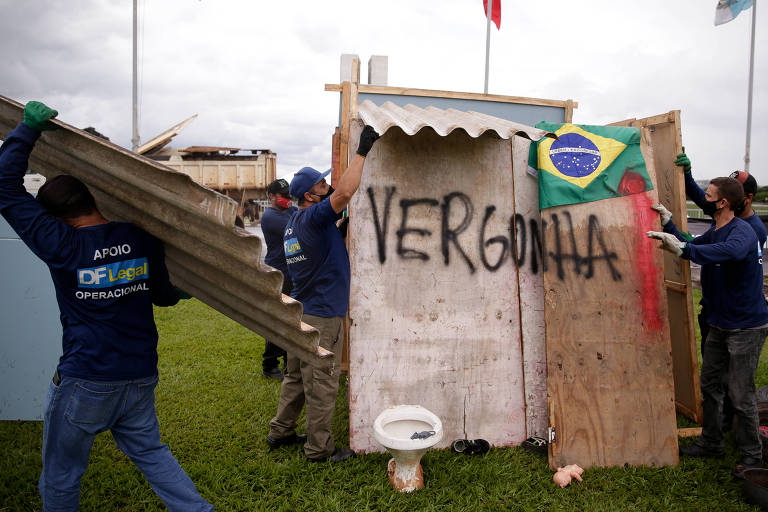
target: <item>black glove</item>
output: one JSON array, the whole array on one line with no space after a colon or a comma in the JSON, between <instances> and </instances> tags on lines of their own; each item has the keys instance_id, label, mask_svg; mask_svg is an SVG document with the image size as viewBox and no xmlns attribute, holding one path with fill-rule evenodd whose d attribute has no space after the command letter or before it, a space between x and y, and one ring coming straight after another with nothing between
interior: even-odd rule
<instances>
[{"instance_id":1,"label":"black glove","mask_svg":"<svg viewBox=\"0 0 768 512\"><path fill-rule=\"evenodd\" d=\"M379 134L370 126L366 125L361 133L358 147L357 154L366 157L372 147L373 143L379 138Z\"/></svg>"}]
</instances>

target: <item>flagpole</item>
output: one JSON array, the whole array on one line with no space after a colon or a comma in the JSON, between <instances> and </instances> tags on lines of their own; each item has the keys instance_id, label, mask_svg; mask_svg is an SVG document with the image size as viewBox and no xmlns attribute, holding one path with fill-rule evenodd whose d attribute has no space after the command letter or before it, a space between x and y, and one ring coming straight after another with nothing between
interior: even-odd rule
<instances>
[{"instance_id":1,"label":"flagpole","mask_svg":"<svg viewBox=\"0 0 768 512\"><path fill-rule=\"evenodd\" d=\"M753 0L752 11L751 39L750 62L749 73L748 96L747 128L746 133L746 144L744 162L745 160L745 170L748 174L750 167L750 155L751 135L752 113L753 86L754 76L754 61L755 39L756 15L756 6L757 0Z\"/></svg>"},{"instance_id":2,"label":"flagpole","mask_svg":"<svg viewBox=\"0 0 768 512\"><path fill-rule=\"evenodd\" d=\"M490 32L491 28L491 20L493 4L493 0L485 0L487 5L487 23L486 46L485 71L484 94L488 94L488 87L489 65Z\"/></svg>"},{"instance_id":3,"label":"flagpole","mask_svg":"<svg viewBox=\"0 0 768 512\"><path fill-rule=\"evenodd\" d=\"M132 151L136 152L139 146L140 141L138 127L138 97L137 74L137 0L133 0L133 48L132 89Z\"/></svg>"}]
</instances>

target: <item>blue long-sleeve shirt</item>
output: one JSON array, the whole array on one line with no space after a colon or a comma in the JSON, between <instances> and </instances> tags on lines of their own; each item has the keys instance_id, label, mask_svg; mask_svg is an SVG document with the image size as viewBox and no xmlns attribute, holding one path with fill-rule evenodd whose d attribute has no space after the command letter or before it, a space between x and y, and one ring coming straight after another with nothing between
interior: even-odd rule
<instances>
[{"instance_id":1,"label":"blue long-sleeve shirt","mask_svg":"<svg viewBox=\"0 0 768 512\"><path fill-rule=\"evenodd\" d=\"M113 222L78 229L52 216L24 189L23 178L28 166L29 157L40 132L20 123L8 136L0 149L0 213L25 244L48 266L55 289L63 331L63 352L58 365L59 374L93 380L126 380L151 376L157 373L157 332L153 317L152 305L169 306L178 302L179 296L169 281L162 245L159 241L133 224Z\"/></svg>"},{"instance_id":2,"label":"blue long-sleeve shirt","mask_svg":"<svg viewBox=\"0 0 768 512\"><path fill-rule=\"evenodd\" d=\"M287 280L288 279L287 268L283 243L283 237L286 225L291 217L299 208L293 206L283 211L270 207L265 210L262 216L261 222L261 226L267 248L267 253L264 261L269 265L281 271Z\"/></svg>"},{"instance_id":3,"label":"blue long-sleeve shirt","mask_svg":"<svg viewBox=\"0 0 768 512\"><path fill-rule=\"evenodd\" d=\"M707 202L705 198L705 191L700 188L693 178L692 173L688 172L684 172L685 179L685 183L686 193L687 197L693 201L696 205L703 209L703 205Z\"/></svg>"},{"instance_id":4,"label":"blue long-sleeve shirt","mask_svg":"<svg viewBox=\"0 0 768 512\"><path fill-rule=\"evenodd\" d=\"M714 222L704 234L695 238L684 247L682 256L701 265L702 294L708 324L725 329L750 328L768 324L768 310L763 291L762 247L754 230L749 223L739 218L735 218L717 230ZM664 231L673 234L682 241L686 241L671 221L664 226Z\"/></svg>"}]
</instances>

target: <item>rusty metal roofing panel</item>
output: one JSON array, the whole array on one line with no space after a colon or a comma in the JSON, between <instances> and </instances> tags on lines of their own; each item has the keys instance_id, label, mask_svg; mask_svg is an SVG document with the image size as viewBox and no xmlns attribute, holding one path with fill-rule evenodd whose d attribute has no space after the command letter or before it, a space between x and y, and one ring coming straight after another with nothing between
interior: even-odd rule
<instances>
[{"instance_id":1,"label":"rusty metal roofing panel","mask_svg":"<svg viewBox=\"0 0 768 512\"><path fill-rule=\"evenodd\" d=\"M379 106L367 99L358 106L358 112L361 119L367 124L372 126L380 135L385 133L390 127L397 126L411 136L426 126L432 127L439 135L444 136L457 129L463 129L472 137L478 137L487 131L493 131L501 138L508 139L516 135L535 141L548 137L557 138L554 134L525 125L472 111L466 112L453 109L441 109L434 107L421 108L410 104L402 107L388 101Z\"/></svg>"},{"instance_id":2,"label":"rusty metal roofing panel","mask_svg":"<svg viewBox=\"0 0 768 512\"><path fill-rule=\"evenodd\" d=\"M261 242L258 237L234 226L237 202L195 183L186 175L59 121L53 120L60 130L42 133L31 156L30 167L47 177L67 173L81 179L93 193L99 208L108 219L135 223L164 242L167 264L173 283L205 303L316 367L329 368L333 360L332 353L320 347L318 330L301 322L302 308L301 303L281 294L282 273L260 262ZM23 106L0 95L0 138L4 138L23 119ZM213 341L218 334L210 332Z\"/></svg>"},{"instance_id":3,"label":"rusty metal roofing panel","mask_svg":"<svg viewBox=\"0 0 768 512\"><path fill-rule=\"evenodd\" d=\"M137 148L136 152L139 154L144 154L154 150L158 150L169 143L181 130L194 120L198 116L195 113L194 115L168 129Z\"/></svg>"}]
</instances>

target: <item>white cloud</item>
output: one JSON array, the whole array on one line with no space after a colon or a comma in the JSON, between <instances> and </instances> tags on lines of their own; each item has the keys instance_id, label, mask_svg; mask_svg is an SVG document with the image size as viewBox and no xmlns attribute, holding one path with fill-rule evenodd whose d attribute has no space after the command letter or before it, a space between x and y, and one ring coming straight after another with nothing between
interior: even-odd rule
<instances>
[{"instance_id":1,"label":"white cloud","mask_svg":"<svg viewBox=\"0 0 768 512\"><path fill-rule=\"evenodd\" d=\"M485 24L480 0L377 1L349 0L266 2L227 0L142 0L141 135L144 141L196 112L199 117L174 140L174 145L214 145L271 149L277 152L279 175L308 164L321 170L330 166L332 133L338 118L338 95L322 90L325 83L338 83L340 53L360 54L363 82L367 76L365 65L370 54L389 55L389 84L399 86L478 92L483 88ZM492 33L490 93L576 100L575 122L594 124L682 109L683 141L699 178L713 177L743 166L750 10L724 26L713 27L715 1L575 2L564 0L522 3L503 1L502 28ZM131 3L126 1L72 0L65 2L0 0L0 30L4 35L4 58L0 64L0 93L19 101L39 99L60 110L60 118L77 126L93 125L123 147L131 144ZM761 184L768 184L768 149L761 143L768 131L767 65L761 56L766 50L765 11L759 10L753 119L752 170Z\"/></svg>"}]
</instances>

